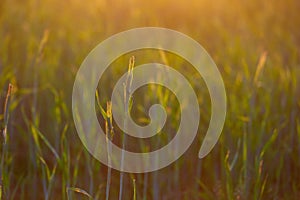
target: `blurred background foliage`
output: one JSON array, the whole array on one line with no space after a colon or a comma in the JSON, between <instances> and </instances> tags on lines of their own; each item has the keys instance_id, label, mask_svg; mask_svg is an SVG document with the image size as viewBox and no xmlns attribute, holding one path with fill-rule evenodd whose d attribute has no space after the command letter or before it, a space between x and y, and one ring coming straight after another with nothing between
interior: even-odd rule
<instances>
[{"instance_id":1,"label":"blurred background foliage","mask_svg":"<svg viewBox=\"0 0 300 200\"><path fill-rule=\"evenodd\" d=\"M157 26L173 29L184 33L198 41L214 59L223 77L227 93L228 103L227 118L221 138L214 150L204 160L198 160L196 155L209 122L210 105L207 91L200 75L196 75L191 66L173 55L165 53L170 65L180 63L177 69L187 77L198 92L201 112L201 124L199 130L199 138L181 158L170 166L156 172L145 174L125 174L124 199L132 199L134 195L132 179L136 179L136 199L297 199L300 195L300 97L300 21L299 17L300 1L294 0L278 1L218 0L214 1L202 0L179 1L97 0L86 1L74 0L0 0L0 7L0 104L0 113L4 112L3 107L9 81L14 85L13 96L10 108L7 149L4 155L3 182L4 199L74 199L89 198L83 191L96 199L104 199L107 168L94 159L83 147L76 133L71 113L71 98L73 84L76 73L85 56L99 43L113 34L133 28L148 26ZM129 56L135 55L137 65L156 59L164 60L160 52L147 51L129 53L116 60L99 85L111 88L119 76L127 70ZM174 102L169 115L174 121L165 129L166 133L171 132L176 128L180 113L176 112L178 105ZM117 200L119 189L119 173L113 170L110 197ZM104 108L110 94L100 93L101 104ZM161 88L144 88L140 92L160 92ZM137 99L134 109L146 101ZM163 90L162 95L172 95ZM154 100L146 99L148 104ZM100 122L103 126L103 120L100 116ZM4 115L0 115L1 122Z\"/></svg>"}]
</instances>

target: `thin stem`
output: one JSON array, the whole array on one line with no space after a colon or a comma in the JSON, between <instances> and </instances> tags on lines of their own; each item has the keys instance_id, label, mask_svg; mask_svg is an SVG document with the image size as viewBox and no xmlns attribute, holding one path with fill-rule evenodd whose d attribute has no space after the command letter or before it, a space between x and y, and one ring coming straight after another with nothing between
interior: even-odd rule
<instances>
[{"instance_id":1,"label":"thin stem","mask_svg":"<svg viewBox=\"0 0 300 200\"><path fill-rule=\"evenodd\" d=\"M9 117L9 108L11 96L12 88L13 88L12 84L9 84L5 102L4 107L4 121L3 136L2 134L3 138L2 149L1 156L0 175L0 198L1 200L5 198L5 189L3 183L3 174L5 173L4 168L4 162L5 156L7 149L7 129Z\"/></svg>"},{"instance_id":2,"label":"thin stem","mask_svg":"<svg viewBox=\"0 0 300 200\"><path fill-rule=\"evenodd\" d=\"M113 134L112 117L112 107L111 102L107 102L107 108L106 117L107 115L106 122L106 141L107 145L108 159L108 164L111 165L111 155L112 147L111 142L113 138ZM108 166L107 180L106 187L106 200L110 199L109 198L109 194L111 181L111 168L112 167Z\"/></svg>"},{"instance_id":3,"label":"thin stem","mask_svg":"<svg viewBox=\"0 0 300 200\"><path fill-rule=\"evenodd\" d=\"M131 91L131 86L133 78L133 69L135 61L134 56L132 56L129 61L129 65L128 70L126 82L124 84L124 108L125 116L123 124L125 130L127 130L128 116L130 111ZM123 171L124 165L126 142L126 133L123 133L122 140L122 147L121 164L120 182L119 195L119 200L122 200L123 187L124 175Z\"/></svg>"}]
</instances>

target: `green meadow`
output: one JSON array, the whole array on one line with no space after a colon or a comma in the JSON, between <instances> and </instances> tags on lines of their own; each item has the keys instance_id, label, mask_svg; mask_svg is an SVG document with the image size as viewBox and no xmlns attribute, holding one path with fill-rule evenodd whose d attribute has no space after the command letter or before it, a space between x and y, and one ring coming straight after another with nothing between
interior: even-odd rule
<instances>
[{"instance_id":1,"label":"green meadow","mask_svg":"<svg viewBox=\"0 0 300 200\"><path fill-rule=\"evenodd\" d=\"M0 168L0 199L48 199L63 200L72 199L167 200L171 199L186 200L234 199L239 200L257 199L291 200L300 198L300 14L300 1L294 0L279 1L237 0L197 0L183 1L93 0L89 1L71 0L0 0L0 127L1 159ZM220 139L211 152L203 159L198 159L198 152L210 122L211 110L210 96L201 75L184 59L169 52L150 49L130 52L121 56L114 61L101 77L95 97L98 120L108 139L130 151L143 152L154 151L164 146L174 137L180 121L180 106L174 94L164 87L152 84L140 88L130 98L130 111L135 123L142 125L149 123L148 111L151 105L158 103L166 107L167 121L161 132L149 139L127 138L124 146L124 132L115 124L111 111L110 97L114 85L121 76L133 67L154 61L169 65L184 75L192 86L197 95L201 116L197 136L191 146L177 161L162 169L147 173L122 173L99 162L85 148L77 135L72 114L72 92L76 74L81 64L90 51L98 44L112 35L129 29L149 26L169 28L186 34L202 45L214 60L223 78L227 96L227 116ZM133 55L135 59L134 66L129 64Z\"/></svg>"}]
</instances>

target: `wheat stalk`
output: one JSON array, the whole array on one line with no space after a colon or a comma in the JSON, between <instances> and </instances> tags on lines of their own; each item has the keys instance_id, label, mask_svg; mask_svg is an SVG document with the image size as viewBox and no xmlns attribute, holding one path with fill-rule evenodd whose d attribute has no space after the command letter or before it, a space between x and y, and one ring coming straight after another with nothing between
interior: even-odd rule
<instances>
[{"instance_id":1,"label":"wheat stalk","mask_svg":"<svg viewBox=\"0 0 300 200\"><path fill-rule=\"evenodd\" d=\"M114 132L112 124L112 104L111 102L107 102L106 120L105 122L106 132L106 141L107 145L108 161L109 165L111 165L111 154L112 150L111 141L113 140ZM111 168L112 167L108 166L107 180L106 187L106 200L110 199L109 198L109 195L111 179Z\"/></svg>"},{"instance_id":2,"label":"wheat stalk","mask_svg":"<svg viewBox=\"0 0 300 200\"><path fill-rule=\"evenodd\" d=\"M124 102L125 112L124 127L126 131L126 129L128 116L132 98L131 93L131 88L133 77L133 68L135 63L135 59L134 56L132 56L129 61L129 65L128 69L127 78L124 84L123 83L124 89ZM124 173L122 172L124 165L124 156L125 156L124 152L126 145L126 136L124 132L122 139L122 149L123 149L121 157L121 166L120 181L119 196L119 200L123 199L122 198L123 189L123 185Z\"/></svg>"},{"instance_id":3,"label":"wheat stalk","mask_svg":"<svg viewBox=\"0 0 300 200\"><path fill-rule=\"evenodd\" d=\"M2 149L1 161L0 178L0 199L4 199L5 191L3 183L4 165L5 154L7 149L7 145L6 147L7 141L7 129L9 117L9 109L11 97L12 90L13 88L12 84L9 84L7 93L4 106L4 127L2 133L3 138Z\"/></svg>"}]
</instances>

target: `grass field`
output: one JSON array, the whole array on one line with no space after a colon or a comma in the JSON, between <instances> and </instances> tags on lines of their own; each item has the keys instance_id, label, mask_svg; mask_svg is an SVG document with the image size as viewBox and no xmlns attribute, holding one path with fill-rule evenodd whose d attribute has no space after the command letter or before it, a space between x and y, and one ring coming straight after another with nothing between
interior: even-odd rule
<instances>
[{"instance_id":1,"label":"grass field","mask_svg":"<svg viewBox=\"0 0 300 200\"><path fill-rule=\"evenodd\" d=\"M95 0L90 1L68 0L0 0L0 94L1 148L1 199L141 199L145 200L178 199L288 199L300 199L300 8L300 1L294 0L278 1L218 0L214 1L202 0L181 1ZM171 165L155 172L138 174L121 173L102 164L91 156L83 146L76 132L72 115L72 91L76 73L87 54L99 43L113 34L133 28L155 26L173 29L186 34L199 42L208 52L216 63L224 80L227 94L227 117L221 137L216 146L208 156L198 160L198 152L209 123L211 108L208 91L203 80L187 62L172 53L150 50L144 50L128 53L115 60L99 82L99 103L105 110L114 85L120 76L128 70L128 63L131 56L135 56L135 66L154 61L168 64L182 73L190 82L197 94L201 116L197 139L182 157ZM167 107L168 119L162 133L145 141L128 137L127 148L132 151L147 151L157 149L168 142L177 128L180 117L179 106L173 93L162 87L150 85L137 90L139 98L133 99L132 112L137 113L134 120L140 124L147 123L147 116L144 112L154 103L160 103ZM122 147L122 132L113 122L114 130L113 141ZM104 119L99 111L99 123L109 133L110 129L108 121L114 118Z\"/></svg>"}]
</instances>

